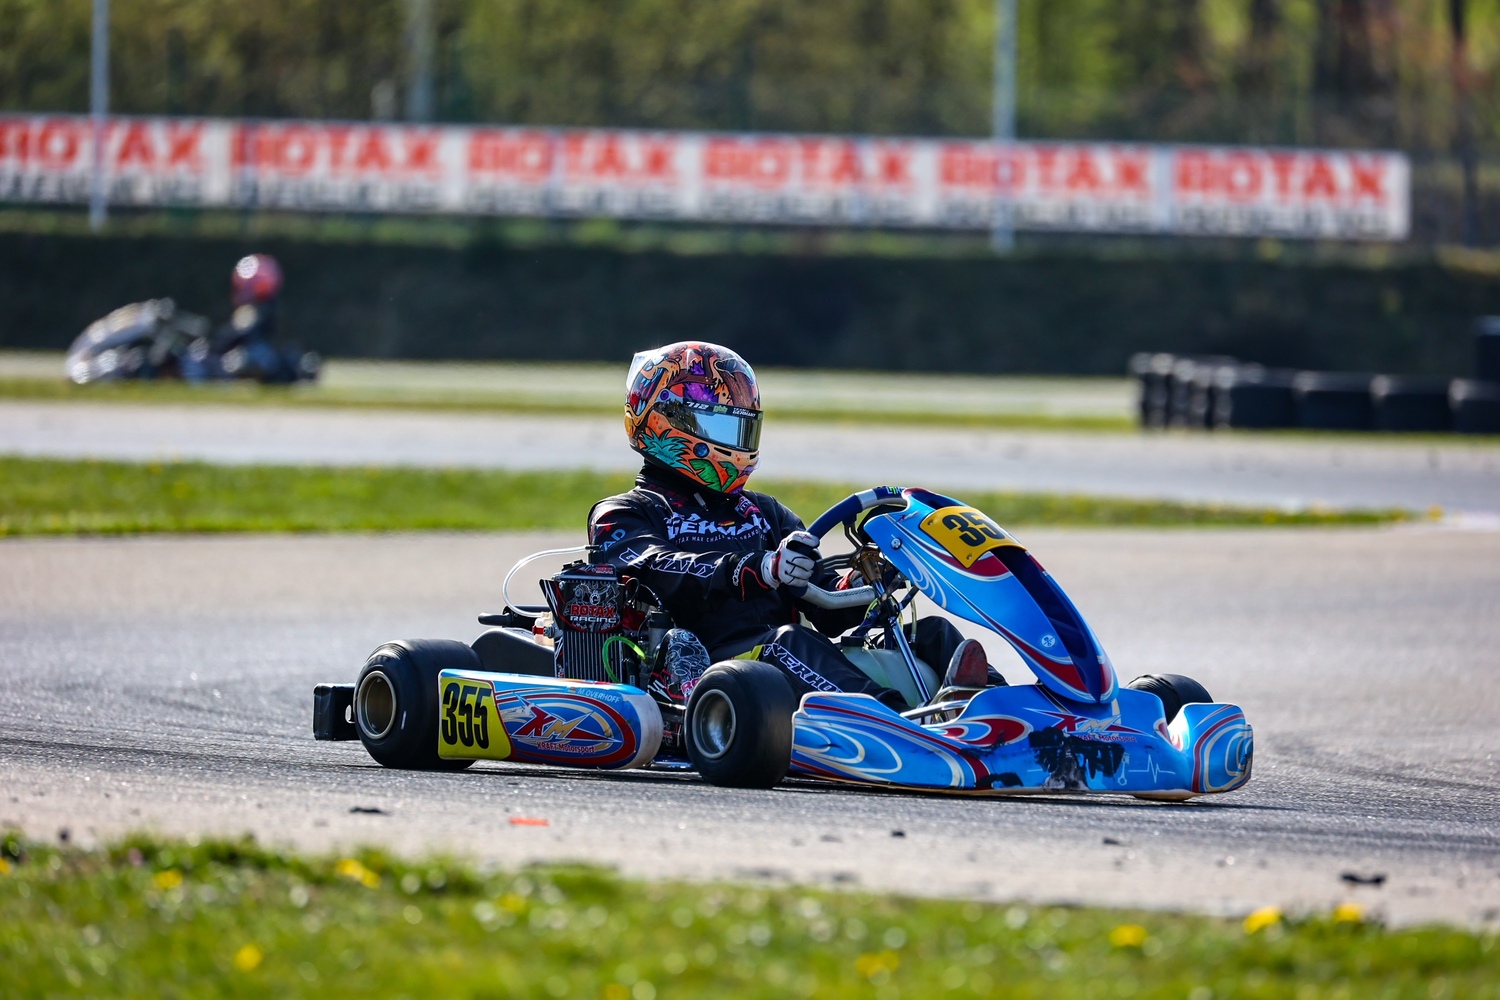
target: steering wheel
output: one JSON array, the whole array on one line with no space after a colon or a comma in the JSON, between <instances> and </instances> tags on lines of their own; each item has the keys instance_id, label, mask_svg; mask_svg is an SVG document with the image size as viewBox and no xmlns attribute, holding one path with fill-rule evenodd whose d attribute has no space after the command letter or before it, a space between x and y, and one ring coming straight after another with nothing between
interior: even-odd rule
<instances>
[{"instance_id":1,"label":"steering wheel","mask_svg":"<svg viewBox=\"0 0 1500 1000\"><path fill-rule=\"evenodd\" d=\"M904 507L906 502L901 487L879 486L852 495L835 505L814 521L807 530L820 540L839 524L853 531L859 515L870 509L881 506ZM790 593L820 607L834 609L866 606L878 597L875 588L869 585L832 592L810 584L802 588L787 588Z\"/></svg>"},{"instance_id":2,"label":"steering wheel","mask_svg":"<svg viewBox=\"0 0 1500 1000\"><path fill-rule=\"evenodd\" d=\"M815 520L807 530L821 540L834 526L841 524L852 529L860 513L875 507L886 505L905 507L904 487L878 486L849 496L836 504Z\"/></svg>"}]
</instances>

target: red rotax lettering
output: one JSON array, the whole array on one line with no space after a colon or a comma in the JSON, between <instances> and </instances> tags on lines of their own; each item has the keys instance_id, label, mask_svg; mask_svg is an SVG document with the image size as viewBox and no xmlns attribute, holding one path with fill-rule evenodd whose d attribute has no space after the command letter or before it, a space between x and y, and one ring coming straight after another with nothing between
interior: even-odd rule
<instances>
[{"instance_id":1,"label":"red rotax lettering","mask_svg":"<svg viewBox=\"0 0 1500 1000\"><path fill-rule=\"evenodd\" d=\"M787 143L771 140L765 140L751 144L751 149L747 164L746 179L763 186L771 187L784 185L790 177L792 165L792 149Z\"/></svg>"},{"instance_id":2,"label":"red rotax lettering","mask_svg":"<svg viewBox=\"0 0 1500 1000\"><path fill-rule=\"evenodd\" d=\"M1350 167L1353 183L1353 194L1355 198L1370 198L1380 201L1385 201L1384 180L1385 162L1377 158L1366 160L1356 157L1350 157Z\"/></svg>"},{"instance_id":3,"label":"red rotax lettering","mask_svg":"<svg viewBox=\"0 0 1500 1000\"><path fill-rule=\"evenodd\" d=\"M1038 185L1045 191L1056 187L1056 180L1055 171L1058 163L1059 151L1052 147L1037 147L1034 156L1037 166Z\"/></svg>"},{"instance_id":4,"label":"red rotax lettering","mask_svg":"<svg viewBox=\"0 0 1500 1000\"><path fill-rule=\"evenodd\" d=\"M358 147L355 158L354 168L359 171L373 170L378 171L388 171L391 167L391 156L382 131L378 129L370 129L365 134Z\"/></svg>"},{"instance_id":5,"label":"red rotax lettering","mask_svg":"<svg viewBox=\"0 0 1500 1000\"><path fill-rule=\"evenodd\" d=\"M817 139L809 138L799 140L798 145L800 152L801 178L804 183L817 183L823 179L824 171L822 163L823 143Z\"/></svg>"},{"instance_id":6,"label":"red rotax lettering","mask_svg":"<svg viewBox=\"0 0 1500 1000\"><path fill-rule=\"evenodd\" d=\"M438 157L440 134L434 131L422 132L411 130L404 133L405 145L405 170L415 173L437 173L440 168Z\"/></svg>"},{"instance_id":7,"label":"red rotax lettering","mask_svg":"<svg viewBox=\"0 0 1500 1000\"><path fill-rule=\"evenodd\" d=\"M77 128L70 122L59 120L49 120L42 126L33 143L33 153L45 168L59 168L72 166L77 159L81 141Z\"/></svg>"},{"instance_id":8,"label":"red rotax lettering","mask_svg":"<svg viewBox=\"0 0 1500 1000\"><path fill-rule=\"evenodd\" d=\"M182 124L173 122L167 125L166 131L167 147L167 164L169 168L185 168L195 171L203 170L200 146L203 129L201 124Z\"/></svg>"},{"instance_id":9,"label":"red rotax lettering","mask_svg":"<svg viewBox=\"0 0 1500 1000\"><path fill-rule=\"evenodd\" d=\"M728 139L709 139L705 145L704 152L704 172L706 177L716 179L731 179L734 174L734 162L737 150L737 143Z\"/></svg>"},{"instance_id":10,"label":"red rotax lettering","mask_svg":"<svg viewBox=\"0 0 1500 1000\"><path fill-rule=\"evenodd\" d=\"M859 184L862 180L862 167L858 148L853 142L845 142L838 145L835 159L829 180L836 185Z\"/></svg>"},{"instance_id":11,"label":"red rotax lettering","mask_svg":"<svg viewBox=\"0 0 1500 1000\"><path fill-rule=\"evenodd\" d=\"M669 139L642 140L641 146L643 162L642 172L645 178L651 180L676 180L675 162L676 144Z\"/></svg>"},{"instance_id":12,"label":"red rotax lettering","mask_svg":"<svg viewBox=\"0 0 1500 1000\"><path fill-rule=\"evenodd\" d=\"M255 165L257 161L258 129L255 125L235 125L231 137L231 166L237 168Z\"/></svg>"},{"instance_id":13,"label":"red rotax lettering","mask_svg":"<svg viewBox=\"0 0 1500 1000\"><path fill-rule=\"evenodd\" d=\"M1335 198L1338 193L1337 183L1330 165L1324 156L1314 155L1311 159L1311 163L1303 179L1302 190L1303 196L1309 198Z\"/></svg>"},{"instance_id":14,"label":"red rotax lettering","mask_svg":"<svg viewBox=\"0 0 1500 1000\"><path fill-rule=\"evenodd\" d=\"M347 169L346 158L350 137L353 130L347 126L326 126L324 132L328 148L329 170L334 173L339 173Z\"/></svg>"},{"instance_id":15,"label":"red rotax lettering","mask_svg":"<svg viewBox=\"0 0 1500 1000\"><path fill-rule=\"evenodd\" d=\"M1097 193L1103 186L1103 181L1091 150L1084 148L1076 150L1072 168L1068 170L1064 187L1071 193Z\"/></svg>"},{"instance_id":16,"label":"red rotax lettering","mask_svg":"<svg viewBox=\"0 0 1500 1000\"><path fill-rule=\"evenodd\" d=\"M891 147L880 147L876 154L878 180L881 184L893 186L907 186L911 184L910 168L912 153L907 149Z\"/></svg>"},{"instance_id":17,"label":"red rotax lettering","mask_svg":"<svg viewBox=\"0 0 1500 1000\"><path fill-rule=\"evenodd\" d=\"M630 170L618 136L610 134L597 143L597 150L587 168L588 173L597 179L625 177Z\"/></svg>"},{"instance_id":18,"label":"red rotax lettering","mask_svg":"<svg viewBox=\"0 0 1500 1000\"><path fill-rule=\"evenodd\" d=\"M116 154L115 163L117 168L136 163L148 168L155 164L155 150L145 122L130 122L126 129L124 137Z\"/></svg>"},{"instance_id":19,"label":"red rotax lettering","mask_svg":"<svg viewBox=\"0 0 1500 1000\"><path fill-rule=\"evenodd\" d=\"M577 176L585 171L584 153L586 148L587 138L584 134L575 132L566 134L563 139L564 169L569 176Z\"/></svg>"},{"instance_id":20,"label":"red rotax lettering","mask_svg":"<svg viewBox=\"0 0 1500 1000\"><path fill-rule=\"evenodd\" d=\"M941 148L939 156L939 179L942 186L971 187L986 183L985 171L976 164L979 159L970 147L957 145L946 145Z\"/></svg>"},{"instance_id":21,"label":"red rotax lettering","mask_svg":"<svg viewBox=\"0 0 1500 1000\"><path fill-rule=\"evenodd\" d=\"M1220 175L1221 186L1229 197L1236 200L1248 200L1260 196L1263 181L1261 166L1253 155L1245 152L1233 152L1225 158Z\"/></svg>"},{"instance_id":22,"label":"red rotax lettering","mask_svg":"<svg viewBox=\"0 0 1500 1000\"><path fill-rule=\"evenodd\" d=\"M1278 197L1284 199L1289 198L1293 191L1292 181L1298 157L1293 154L1272 152L1268 154L1275 185L1275 192Z\"/></svg>"},{"instance_id":23,"label":"red rotax lettering","mask_svg":"<svg viewBox=\"0 0 1500 1000\"><path fill-rule=\"evenodd\" d=\"M1206 193L1211 190L1213 173L1212 162L1206 151L1189 149L1177 153L1174 183L1177 191L1181 193Z\"/></svg>"},{"instance_id":24,"label":"red rotax lettering","mask_svg":"<svg viewBox=\"0 0 1500 1000\"><path fill-rule=\"evenodd\" d=\"M527 181L542 181L551 172L553 159L551 138L546 134L537 132L515 133L492 130L479 130L471 136L469 152L469 169L476 173L510 174Z\"/></svg>"},{"instance_id":25,"label":"red rotax lettering","mask_svg":"<svg viewBox=\"0 0 1500 1000\"><path fill-rule=\"evenodd\" d=\"M1150 190L1148 181L1149 161L1148 154L1138 152L1121 150L1115 152L1113 157L1114 175L1114 186L1118 192L1127 193L1149 194Z\"/></svg>"},{"instance_id":26,"label":"red rotax lettering","mask_svg":"<svg viewBox=\"0 0 1500 1000\"><path fill-rule=\"evenodd\" d=\"M318 150L317 135L308 127L293 125L286 128L270 142L270 158L272 166L280 172L295 175L305 174L312 170L316 162Z\"/></svg>"},{"instance_id":27,"label":"red rotax lettering","mask_svg":"<svg viewBox=\"0 0 1500 1000\"><path fill-rule=\"evenodd\" d=\"M30 123L26 119L10 118L0 118L0 160L15 159L25 163L29 149Z\"/></svg>"}]
</instances>

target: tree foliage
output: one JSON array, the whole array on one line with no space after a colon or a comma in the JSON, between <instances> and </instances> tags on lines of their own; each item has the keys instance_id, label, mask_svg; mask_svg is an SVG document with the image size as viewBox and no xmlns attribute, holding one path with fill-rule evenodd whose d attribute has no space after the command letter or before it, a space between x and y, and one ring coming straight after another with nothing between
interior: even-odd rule
<instances>
[{"instance_id":1,"label":"tree foliage","mask_svg":"<svg viewBox=\"0 0 1500 1000\"><path fill-rule=\"evenodd\" d=\"M988 131L994 28L992 0L434 0L438 116L447 120L635 126L980 134ZM1451 0L1019 0L1019 124L1023 135L1397 145L1444 149L1456 122ZM117 111L362 118L394 112L406 78L408 0L112 0L113 103ZM0 108L79 111L87 107L89 0L0 0ZM1460 0L1469 21L1464 62L1480 144L1500 138L1500 0Z\"/></svg>"}]
</instances>

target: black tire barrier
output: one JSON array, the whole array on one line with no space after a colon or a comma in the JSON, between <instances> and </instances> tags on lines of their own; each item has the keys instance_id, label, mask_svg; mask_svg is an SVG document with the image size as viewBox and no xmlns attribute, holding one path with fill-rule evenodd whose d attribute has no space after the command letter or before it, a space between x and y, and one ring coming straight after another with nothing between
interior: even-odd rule
<instances>
[{"instance_id":1,"label":"black tire barrier","mask_svg":"<svg viewBox=\"0 0 1500 1000\"><path fill-rule=\"evenodd\" d=\"M1267 369L1257 365L1222 366L1217 373L1212 424L1215 428L1281 429L1297 427L1297 410L1292 386L1296 373L1277 369Z\"/></svg>"},{"instance_id":2,"label":"black tire barrier","mask_svg":"<svg viewBox=\"0 0 1500 1000\"><path fill-rule=\"evenodd\" d=\"M1373 410L1370 392L1371 376L1343 373L1301 372L1292 380L1299 427L1308 429L1366 431L1373 429Z\"/></svg>"},{"instance_id":3,"label":"black tire barrier","mask_svg":"<svg viewBox=\"0 0 1500 1000\"><path fill-rule=\"evenodd\" d=\"M1446 432L1452 430L1453 420L1449 399L1449 384L1447 380L1390 376L1383 375L1374 377L1370 386L1374 430L1395 432Z\"/></svg>"},{"instance_id":4,"label":"black tire barrier","mask_svg":"<svg viewBox=\"0 0 1500 1000\"><path fill-rule=\"evenodd\" d=\"M1449 386L1449 398L1453 419L1453 430L1460 433L1479 434L1500 434L1500 381L1454 380Z\"/></svg>"},{"instance_id":5,"label":"black tire barrier","mask_svg":"<svg viewBox=\"0 0 1500 1000\"><path fill-rule=\"evenodd\" d=\"M1500 316L1484 316L1475 320L1475 376L1480 382L1500 383Z\"/></svg>"},{"instance_id":6,"label":"black tire barrier","mask_svg":"<svg viewBox=\"0 0 1500 1000\"><path fill-rule=\"evenodd\" d=\"M1140 676L1130 682L1126 687L1155 694L1162 701L1166 723L1171 724L1184 704L1203 703L1213 703L1213 698L1201 683L1184 675L1170 674Z\"/></svg>"},{"instance_id":7,"label":"black tire barrier","mask_svg":"<svg viewBox=\"0 0 1500 1000\"><path fill-rule=\"evenodd\" d=\"M438 676L443 669L480 669L480 659L470 646L455 640L403 640L384 644L372 653L356 681L353 702L355 721L362 742L372 758L388 769L460 771L474 763L469 760L447 760L438 756L439 705Z\"/></svg>"},{"instance_id":8,"label":"black tire barrier","mask_svg":"<svg viewBox=\"0 0 1500 1000\"><path fill-rule=\"evenodd\" d=\"M1142 352L1131 356L1128 369L1139 385L1138 410L1141 427L1159 429L1167 426L1170 409L1170 395L1167 381L1176 358L1172 354L1159 352L1155 353Z\"/></svg>"},{"instance_id":9,"label":"black tire barrier","mask_svg":"<svg viewBox=\"0 0 1500 1000\"><path fill-rule=\"evenodd\" d=\"M714 665L704 673L693 692L685 714L684 734L690 761L704 779L715 786L768 789L780 783L789 769L793 740L792 717L799 703L785 677L775 665L755 660L733 660Z\"/></svg>"}]
</instances>

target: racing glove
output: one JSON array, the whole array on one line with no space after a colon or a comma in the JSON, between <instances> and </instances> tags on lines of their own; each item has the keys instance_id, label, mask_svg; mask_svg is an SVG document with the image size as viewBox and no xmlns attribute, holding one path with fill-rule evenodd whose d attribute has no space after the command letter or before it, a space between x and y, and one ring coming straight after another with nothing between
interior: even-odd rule
<instances>
[{"instance_id":1,"label":"racing glove","mask_svg":"<svg viewBox=\"0 0 1500 1000\"><path fill-rule=\"evenodd\" d=\"M795 531L782 540L777 549L765 553L761 563L761 576L773 588L783 585L801 587L808 586L821 558L817 537L806 531Z\"/></svg>"}]
</instances>

